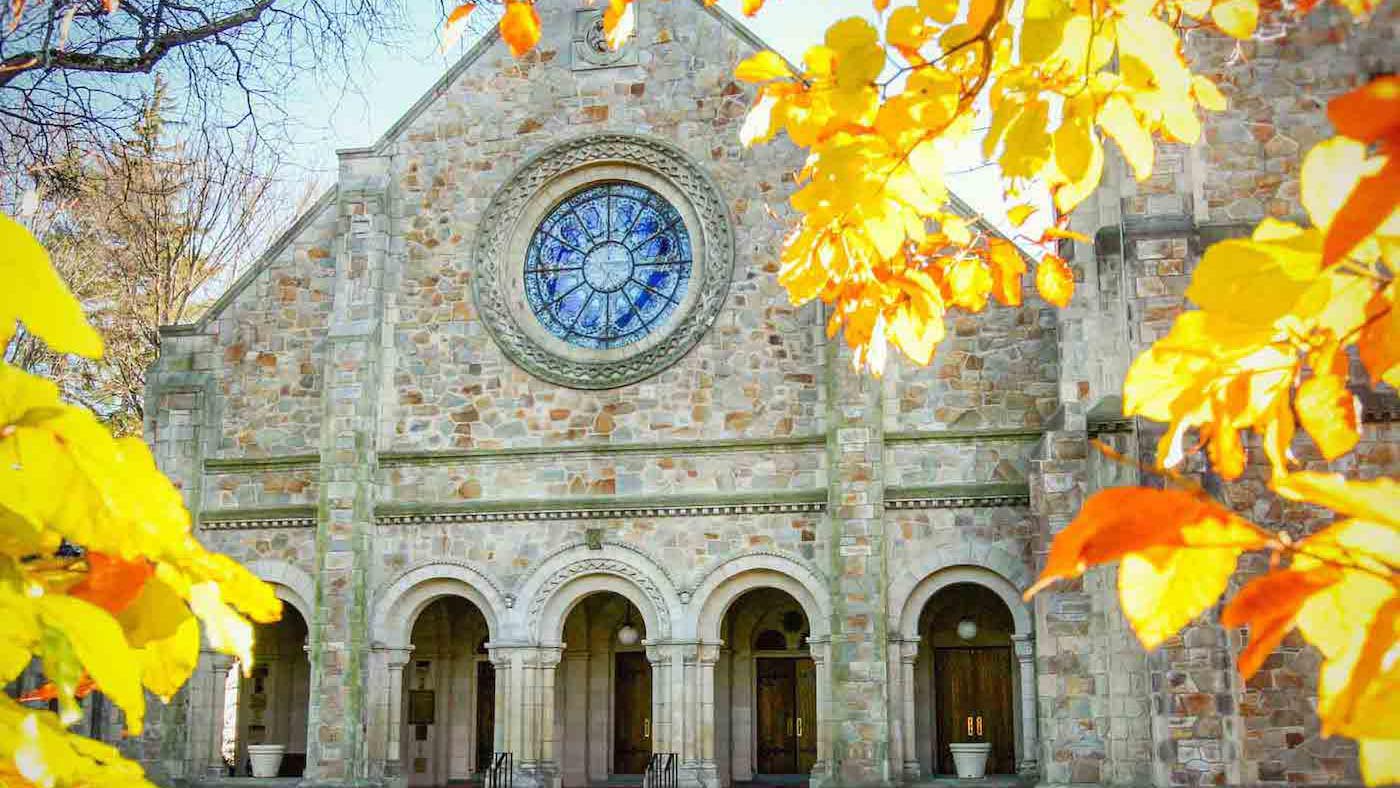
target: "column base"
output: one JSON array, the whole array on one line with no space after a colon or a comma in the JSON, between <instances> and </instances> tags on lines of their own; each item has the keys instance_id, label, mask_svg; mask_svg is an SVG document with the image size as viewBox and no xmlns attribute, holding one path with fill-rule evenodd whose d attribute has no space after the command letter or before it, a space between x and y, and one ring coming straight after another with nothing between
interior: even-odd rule
<instances>
[{"instance_id":1,"label":"column base","mask_svg":"<svg viewBox=\"0 0 1400 788\"><path fill-rule=\"evenodd\" d=\"M562 775L557 766L551 763L537 764L528 764L515 765L512 776L513 788L561 788L562 782Z\"/></svg>"},{"instance_id":2,"label":"column base","mask_svg":"<svg viewBox=\"0 0 1400 788\"><path fill-rule=\"evenodd\" d=\"M713 763L702 763L682 764L678 770L677 780L680 788L720 788L720 781L717 766Z\"/></svg>"}]
</instances>

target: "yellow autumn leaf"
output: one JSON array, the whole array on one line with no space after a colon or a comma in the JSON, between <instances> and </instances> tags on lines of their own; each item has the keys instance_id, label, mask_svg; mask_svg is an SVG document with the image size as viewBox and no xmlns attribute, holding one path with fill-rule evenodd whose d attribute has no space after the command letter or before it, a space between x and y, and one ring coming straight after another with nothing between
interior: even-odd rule
<instances>
[{"instance_id":1,"label":"yellow autumn leaf","mask_svg":"<svg viewBox=\"0 0 1400 788\"><path fill-rule=\"evenodd\" d=\"M190 676L198 660L199 644L198 622L181 597L167 584L157 577L146 582L137 598L117 616L130 646L138 651L142 667L142 682L148 689L167 701Z\"/></svg>"},{"instance_id":2,"label":"yellow autumn leaf","mask_svg":"<svg viewBox=\"0 0 1400 788\"><path fill-rule=\"evenodd\" d=\"M141 732L145 706L141 686L139 660L129 647L120 626L108 613L97 606L81 600L59 594L45 594L36 601L36 609L45 624L60 633L71 648L74 656L105 695L125 713L127 727L134 733Z\"/></svg>"},{"instance_id":3,"label":"yellow autumn leaf","mask_svg":"<svg viewBox=\"0 0 1400 788\"><path fill-rule=\"evenodd\" d=\"M945 327L941 316L935 315L925 318L920 317L915 309L909 304L901 304L889 326L891 337L903 353L916 363L922 365L928 365L938 344L945 337Z\"/></svg>"},{"instance_id":4,"label":"yellow autumn leaf","mask_svg":"<svg viewBox=\"0 0 1400 788\"><path fill-rule=\"evenodd\" d=\"M14 335L16 320L57 353L71 353L90 358L99 358L103 351L102 339L83 317L80 305L50 265L48 254L27 229L7 216L0 214L0 268L0 280L6 283L0 290L0 348Z\"/></svg>"},{"instance_id":5,"label":"yellow autumn leaf","mask_svg":"<svg viewBox=\"0 0 1400 788\"><path fill-rule=\"evenodd\" d=\"M1328 228L1360 179L1375 174L1385 162L1381 157L1370 157L1365 143L1344 137L1334 137L1323 141L1309 150L1303 161L1301 169L1300 198L1314 225L1323 231Z\"/></svg>"},{"instance_id":6,"label":"yellow autumn leaf","mask_svg":"<svg viewBox=\"0 0 1400 788\"><path fill-rule=\"evenodd\" d=\"M1225 591L1234 572L1240 551L1234 548L1200 548L1194 549L1156 548L1126 555L1120 564L1118 576L1119 599L1125 615L1145 649L1154 649L1216 602Z\"/></svg>"},{"instance_id":7,"label":"yellow autumn leaf","mask_svg":"<svg viewBox=\"0 0 1400 788\"><path fill-rule=\"evenodd\" d=\"M1233 239L1212 244L1202 258L1185 295L1205 310L1228 316L1232 321L1259 326L1270 325L1290 311L1311 287L1321 270L1320 236L1314 230L1307 235L1283 241L1259 241L1252 239Z\"/></svg>"},{"instance_id":8,"label":"yellow autumn leaf","mask_svg":"<svg viewBox=\"0 0 1400 788\"><path fill-rule=\"evenodd\" d=\"M959 10L960 4L957 0L919 0L918 6L921 12L931 20L940 25L946 25L952 22Z\"/></svg>"},{"instance_id":9,"label":"yellow autumn leaf","mask_svg":"<svg viewBox=\"0 0 1400 788\"><path fill-rule=\"evenodd\" d=\"M735 71L735 77L742 81L754 83L775 79L793 77L792 72L783 58L772 50L763 50L740 62Z\"/></svg>"},{"instance_id":10,"label":"yellow autumn leaf","mask_svg":"<svg viewBox=\"0 0 1400 788\"><path fill-rule=\"evenodd\" d=\"M608 7L604 13L603 19L605 36L609 47L615 51L621 48L634 33L636 24L636 12L633 0L609 0Z\"/></svg>"},{"instance_id":11,"label":"yellow autumn leaf","mask_svg":"<svg viewBox=\"0 0 1400 788\"><path fill-rule=\"evenodd\" d=\"M1012 207L1006 212L1009 220L1013 226L1019 227L1024 224L1027 219L1036 212L1035 206L1023 203Z\"/></svg>"},{"instance_id":12,"label":"yellow autumn leaf","mask_svg":"<svg viewBox=\"0 0 1400 788\"><path fill-rule=\"evenodd\" d=\"M772 116L778 102L777 98L771 95L764 95L749 110L740 129L740 142L746 147L771 139L776 130Z\"/></svg>"},{"instance_id":13,"label":"yellow autumn leaf","mask_svg":"<svg viewBox=\"0 0 1400 788\"><path fill-rule=\"evenodd\" d=\"M1072 298L1075 285L1073 272L1062 258L1047 253L1036 266L1036 284L1038 292L1047 302L1059 307L1067 306Z\"/></svg>"},{"instance_id":14,"label":"yellow autumn leaf","mask_svg":"<svg viewBox=\"0 0 1400 788\"><path fill-rule=\"evenodd\" d=\"M999 160L1004 176L1010 178L1031 178L1037 175L1051 155L1052 147L1051 137L1048 130L1049 108L1046 102L1038 100L1024 103L1006 133L1004 150Z\"/></svg>"},{"instance_id":15,"label":"yellow autumn leaf","mask_svg":"<svg viewBox=\"0 0 1400 788\"><path fill-rule=\"evenodd\" d=\"M1227 34L1238 39L1248 39L1253 33L1258 24L1259 10L1258 0L1218 0L1211 6L1211 16L1218 27Z\"/></svg>"},{"instance_id":16,"label":"yellow autumn leaf","mask_svg":"<svg viewBox=\"0 0 1400 788\"><path fill-rule=\"evenodd\" d=\"M1338 473L1302 471L1273 480L1272 485L1275 491L1286 498L1313 503L1356 518L1386 525L1400 533L1400 483L1393 479L1351 480ZM1400 565L1400 534L1395 541L1386 539L1381 547L1395 558L1393 564ZM1344 538L1343 534L1332 538L1335 542Z\"/></svg>"},{"instance_id":17,"label":"yellow autumn leaf","mask_svg":"<svg viewBox=\"0 0 1400 788\"><path fill-rule=\"evenodd\" d=\"M1117 144L1132 168L1136 179L1140 181L1146 180L1152 174L1154 158L1153 142L1149 133L1140 122L1127 100L1116 93L1107 100L1098 115L1098 122L1104 130Z\"/></svg>"},{"instance_id":18,"label":"yellow autumn leaf","mask_svg":"<svg viewBox=\"0 0 1400 788\"><path fill-rule=\"evenodd\" d=\"M926 44L934 30L925 26L923 13L913 6L900 6L892 13L886 23L886 41L892 46L906 52L915 52Z\"/></svg>"},{"instance_id":19,"label":"yellow autumn leaf","mask_svg":"<svg viewBox=\"0 0 1400 788\"><path fill-rule=\"evenodd\" d=\"M188 597L190 609L203 623L206 638L213 649L236 657L244 666L246 675L251 665L253 634L252 626L230 608L224 600L219 585L214 582L201 582L190 586Z\"/></svg>"},{"instance_id":20,"label":"yellow autumn leaf","mask_svg":"<svg viewBox=\"0 0 1400 788\"><path fill-rule=\"evenodd\" d=\"M1359 760L1364 781L1368 785L1387 785L1400 783L1400 738L1364 738L1359 740Z\"/></svg>"},{"instance_id":21,"label":"yellow autumn leaf","mask_svg":"<svg viewBox=\"0 0 1400 788\"><path fill-rule=\"evenodd\" d=\"M1359 423L1360 404L1347 387L1345 375L1331 374L1314 374L1299 386L1295 401L1299 421L1317 445L1325 459L1332 460L1351 451L1360 440Z\"/></svg>"},{"instance_id":22,"label":"yellow autumn leaf","mask_svg":"<svg viewBox=\"0 0 1400 788\"><path fill-rule=\"evenodd\" d=\"M1054 163L1060 174L1053 188L1056 208L1063 214L1067 214L1097 188L1102 175L1104 160L1102 145L1088 120L1073 118L1064 120L1053 135Z\"/></svg>"}]
</instances>

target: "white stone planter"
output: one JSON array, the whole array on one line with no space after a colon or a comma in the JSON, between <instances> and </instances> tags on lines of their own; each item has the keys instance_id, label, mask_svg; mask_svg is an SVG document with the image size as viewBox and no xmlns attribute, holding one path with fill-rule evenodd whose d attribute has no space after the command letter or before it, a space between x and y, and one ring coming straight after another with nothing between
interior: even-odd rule
<instances>
[{"instance_id":1,"label":"white stone planter","mask_svg":"<svg viewBox=\"0 0 1400 788\"><path fill-rule=\"evenodd\" d=\"M974 743L953 743L949 745L952 752L958 778L963 779L980 779L985 776L988 757L991 749L991 744L986 742Z\"/></svg>"},{"instance_id":2,"label":"white stone planter","mask_svg":"<svg viewBox=\"0 0 1400 788\"><path fill-rule=\"evenodd\" d=\"M285 745L277 744L263 744L261 745L248 745L247 749L251 764L252 776L262 778L277 777L285 751Z\"/></svg>"}]
</instances>

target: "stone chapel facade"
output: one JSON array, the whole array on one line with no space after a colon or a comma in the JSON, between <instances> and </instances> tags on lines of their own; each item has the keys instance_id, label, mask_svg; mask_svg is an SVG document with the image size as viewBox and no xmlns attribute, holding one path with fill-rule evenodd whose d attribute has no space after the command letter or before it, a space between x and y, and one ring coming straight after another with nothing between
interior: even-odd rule
<instances>
[{"instance_id":1,"label":"stone chapel facade","mask_svg":"<svg viewBox=\"0 0 1400 788\"><path fill-rule=\"evenodd\" d=\"M1287 40L1259 43L1231 62L1228 43L1199 34L1186 45L1215 64L1233 107L1209 121L1202 145L1159 148L1158 175L1135 185L1116 159L1074 226L1096 241L1071 250L1080 288L1070 309L1053 310L1029 292L1025 306L958 318L928 369L893 361L882 379L852 372L842 341L826 339L821 304L792 308L775 277L800 151L782 140L746 151L737 136L752 94L731 79L735 64L763 46L734 21L694 0L639 3L639 34L616 54L599 49L596 4L544 1L541 45L519 61L488 36L374 146L339 151L339 180L198 323L164 329L162 357L150 375L147 430L161 464L185 492L199 538L273 583L287 606L283 622L261 629L254 677L234 683L227 659L207 652L189 686L132 745L158 781L185 784L243 778L249 742L285 745L282 774L314 783L438 786L473 779L501 752L511 752L517 785L574 787L636 778L653 753L675 754L682 785L914 783L951 772L949 742L989 741L989 772L1011 782L1187 785L1358 781L1353 745L1320 738L1313 708L1316 656L1291 640L1248 685L1232 669L1243 636L1205 617L1155 653L1142 653L1115 604L1115 574L1107 569L1022 602L1051 539L1093 489L1137 480L1090 449L1093 437L1143 457L1155 443L1154 426L1121 418L1115 400L1129 360L1168 328L1204 243L1246 230L1263 215L1296 216L1299 154L1325 134L1324 103L1367 75L1395 69L1394 25L1380 19L1349 45L1328 44L1345 22L1326 8ZM1339 465L1362 474L1397 473L1393 402L1368 399L1363 447ZM1263 471L1217 491L1262 520L1301 529L1317 526L1316 515L1261 497Z\"/></svg>"}]
</instances>

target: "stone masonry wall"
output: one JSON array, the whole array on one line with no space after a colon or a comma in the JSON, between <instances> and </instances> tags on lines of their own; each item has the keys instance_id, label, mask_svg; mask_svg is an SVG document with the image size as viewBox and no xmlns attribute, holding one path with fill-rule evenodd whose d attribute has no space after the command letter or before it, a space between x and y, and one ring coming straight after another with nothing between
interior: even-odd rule
<instances>
[{"instance_id":1,"label":"stone masonry wall","mask_svg":"<svg viewBox=\"0 0 1400 788\"><path fill-rule=\"evenodd\" d=\"M390 146L396 191L392 217L401 228L402 276L391 292L394 327L393 401L386 405L385 446L398 450L518 446L570 443L815 435L821 433L820 387L814 372L822 365L816 307L791 308L774 274L783 225L768 214L768 208L784 214L801 153L785 142L742 149L737 134L751 95L731 78L734 66L754 49L694 2L658 2L638 6L641 48L638 65L593 71L570 69L571 3L542 4L543 37L535 51L518 61L496 42L423 113L410 121ZM563 139L604 131L619 131L665 139L704 165L727 200L735 231L736 260L726 308L699 344L678 364L641 384L608 391L579 391L545 384L514 366L498 349L478 319L470 292L477 219L505 180L533 154Z\"/></svg>"}]
</instances>

